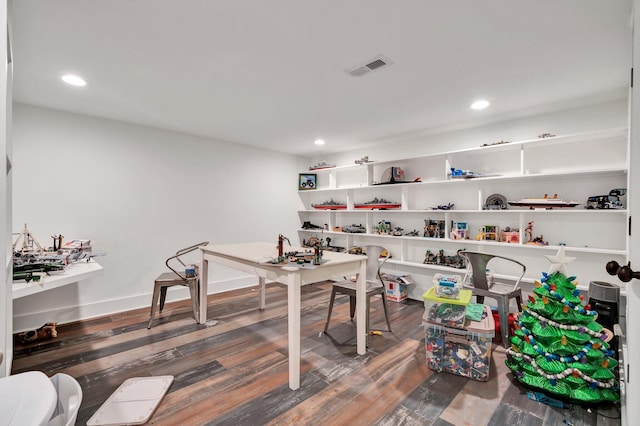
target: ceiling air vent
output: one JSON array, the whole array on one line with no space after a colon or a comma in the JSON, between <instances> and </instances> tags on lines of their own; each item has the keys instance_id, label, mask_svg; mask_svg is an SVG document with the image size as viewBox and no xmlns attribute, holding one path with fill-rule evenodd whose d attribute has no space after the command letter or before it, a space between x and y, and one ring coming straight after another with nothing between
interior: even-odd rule
<instances>
[{"instance_id":1,"label":"ceiling air vent","mask_svg":"<svg viewBox=\"0 0 640 426\"><path fill-rule=\"evenodd\" d=\"M361 66L358 66L347 71L351 75L355 77L359 77L372 71L380 69L391 64L391 62L386 58L382 56L378 56L370 61L366 64Z\"/></svg>"}]
</instances>

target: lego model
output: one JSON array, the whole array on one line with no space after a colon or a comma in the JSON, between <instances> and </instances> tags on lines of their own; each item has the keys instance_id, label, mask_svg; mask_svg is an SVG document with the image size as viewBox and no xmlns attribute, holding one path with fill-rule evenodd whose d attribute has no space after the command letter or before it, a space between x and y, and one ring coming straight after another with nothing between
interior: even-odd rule
<instances>
[{"instance_id":1,"label":"lego model","mask_svg":"<svg viewBox=\"0 0 640 426\"><path fill-rule=\"evenodd\" d=\"M449 203L447 204L439 205L430 209L435 210L446 210L444 211L452 210L454 206L454 204L453 203Z\"/></svg>"},{"instance_id":2,"label":"lego model","mask_svg":"<svg viewBox=\"0 0 640 426\"><path fill-rule=\"evenodd\" d=\"M458 169L452 167L447 175L451 178L466 179L481 177L485 175L484 174L478 173L470 170L466 170Z\"/></svg>"},{"instance_id":3,"label":"lego model","mask_svg":"<svg viewBox=\"0 0 640 426\"><path fill-rule=\"evenodd\" d=\"M382 220L378 222L378 223L374 228L374 232L375 234L384 235L390 235L391 231L391 225L390 221Z\"/></svg>"},{"instance_id":4,"label":"lego model","mask_svg":"<svg viewBox=\"0 0 640 426\"><path fill-rule=\"evenodd\" d=\"M481 232L474 238L479 241L481 240L488 241L500 241L500 230L499 226L493 225L486 225L481 228Z\"/></svg>"},{"instance_id":5,"label":"lego model","mask_svg":"<svg viewBox=\"0 0 640 426\"><path fill-rule=\"evenodd\" d=\"M533 245L548 245L548 242L543 239L543 235L537 236L538 237L533 237L533 221L530 221L525 229L525 238L528 240L524 243L526 244Z\"/></svg>"},{"instance_id":6,"label":"lego model","mask_svg":"<svg viewBox=\"0 0 640 426\"><path fill-rule=\"evenodd\" d=\"M518 229L513 229L507 226L508 227L505 227L501 234L501 236L500 241L510 243L519 243L520 241L520 233Z\"/></svg>"},{"instance_id":7,"label":"lego model","mask_svg":"<svg viewBox=\"0 0 640 426\"><path fill-rule=\"evenodd\" d=\"M348 207L345 203L334 201L332 197L331 199L322 203L318 204L314 204L310 205L315 209L326 210L340 210L345 209Z\"/></svg>"},{"instance_id":8,"label":"lego model","mask_svg":"<svg viewBox=\"0 0 640 426\"><path fill-rule=\"evenodd\" d=\"M468 222L452 222L452 225L450 235L450 239L456 240L469 239L468 232Z\"/></svg>"},{"instance_id":9,"label":"lego model","mask_svg":"<svg viewBox=\"0 0 640 426\"><path fill-rule=\"evenodd\" d=\"M564 201L563 199L559 198L557 194L554 194L553 197L549 197L547 193L541 198L524 198L518 201L509 201L508 204L512 206L519 207L527 207L531 209L540 208L550 209L555 208L565 208L574 207L580 204L579 202L575 201Z\"/></svg>"},{"instance_id":10,"label":"lego model","mask_svg":"<svg viewBox=\"0 0 640 426\"><path fill-rule=\"evenodd\" d=\"M505 196L496 193L488 196L483 207L483 210L503 210L508 208L507 200Z\"/></svg>"},{"instance_id":11,"label":"lego model","mask_svg":"<svg viewBox=\"0 0 640 426\"><path fill-rule=\"evenodd\" d=\"M309 167L309 170L317 170L336 167L336 164L330 164L325 161L321 161L314 165Z\"/></svg>"},{"instance_id":12,"label":"lego model","mask_svg":"<svg viewBox=\"0 0 640 426\"><path fill-rule=\"evenodd\" d=\"M592 196L588 197L587 202L585 208L590 209L623 209L624 207L620 199L620 196L624 196L626 193L626 188L620 188L618 189L613 189L606 195Z\"/></svg>"},{"instance_id":13,"label":"lego model","mask_svg":"<svg viewBox=\"0 0 640 426\"><path fill-rule=\"evenodd\" d=\"M444 250L440 249L437 253L433 253L432 251L428 249L425 254L424 264L428 264L446 266L459 269L464 269L466 266L463 258L458 254L462 250L457 250L456 255L450 256L444 255Z\"/></svg>"},{"instance_id":14,"label":"lego model","mask_svg":"<svg viewBox=\"0 0 640 426\"><path fill-rule=\"evenodd\" d=\"M347 233L366 233L366 228L361 224L355 225L357 224L351 224L353 225L348 225L341 227L341 231Z\"/></svg>"},{"instance_id":15,"label":"lego model","mask_svg":"<svg viewBox=\"0 0 640 426\"><path fill-rule=\"evenodd\" d=\"M425 224L423 236L431 238L445 238L445 225L443 220L438 220L424 219Z\"/></svg>"},{"instance_id":16,"label":"lego model","mask_svg":"<svg viewBox=\"0 0 640 426\"><path fill-rule=\"evenodd\" d=\"M379 210L400 208L401 204L387 200L383 198L379 198L375 197L375 198L369 201L362 203L354 204L354 209L381 209Z\"/></svg>"}]
</instances>

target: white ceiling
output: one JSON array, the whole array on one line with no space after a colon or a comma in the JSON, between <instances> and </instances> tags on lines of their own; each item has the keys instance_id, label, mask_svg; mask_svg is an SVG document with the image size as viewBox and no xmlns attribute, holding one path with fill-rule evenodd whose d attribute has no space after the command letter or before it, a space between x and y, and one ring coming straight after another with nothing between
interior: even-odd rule
<instances>
[{"instance_id":1,"label":"white ceiling","mask_svg":"<svg viewBox=\"0 0 640 426\"><path fill-rule=\"evenodd\" d=\"M13 0L14 101L144 125L306 156L359 148L390 141L399 136L499 121L514 116L544 112L626 96L631 56L631 0L327 0L323 1L285 0ZM394 64L358 78L344 72L369 61L381 53ZM89 83L83 88L71 88L60 81L61 75L71 72L81 75ZM493 106L481 112L469 110L469 104L478 98L487 98ZM317 137L327 141L323 149L312 145Z\"/></svg>"}]
</instances>

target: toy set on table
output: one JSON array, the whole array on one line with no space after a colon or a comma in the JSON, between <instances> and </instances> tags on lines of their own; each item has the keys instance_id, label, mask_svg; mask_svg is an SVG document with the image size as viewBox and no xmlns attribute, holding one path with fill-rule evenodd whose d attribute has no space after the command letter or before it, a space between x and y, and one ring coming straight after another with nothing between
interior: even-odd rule
<instances>
[{"instance_id":1,"label":"toy set on table","mask_svg":"<svg viewBox=\"0 0 640 426\"><path fill-rule=\"evenodd\" d=\"M485 311L478 322L466 318L466 311L471 299L471 290L459 289L459 299L440 297L436 295L436 287L442 292L446 289L459 285L460 281L450 276L437 275L438 285L430 288L423 296L425 303L425 313L423 319L423 325L425 329L425 343L427 366L431 369L440 372L446 372L481 381L488 380L489 375L492 340L495 334L494 321L488 307L480 305Z\"/></svg>"}]
</instances>

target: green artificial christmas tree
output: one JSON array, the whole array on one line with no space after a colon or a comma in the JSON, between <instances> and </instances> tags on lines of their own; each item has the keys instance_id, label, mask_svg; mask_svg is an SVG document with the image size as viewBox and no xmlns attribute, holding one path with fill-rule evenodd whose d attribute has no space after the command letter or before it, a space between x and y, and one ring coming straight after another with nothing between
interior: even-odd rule
<instances>
[{"instance_id":1,"label":"green artificial christmas tree","mask_svg":"<svg viewBox=\"0 0 640 426\"><path fill-rule=\"evenodd\" d=\"M507 351L506 364L517 380L526 386L543 392L551 396L585 403L614 402L619 400L619 387L613 371L617 364L607 342L611 336L610 332L596 322L597 312L584 305L574 277L566 277L566 264L575 259L564 255L562 246L556 256L545 256L553 263L548 273L543 273L543 278L535 283L534 295L529 297L529 301L516 324L514 334L511 338L511 347Z\"/></svg>"}]
</instances>

